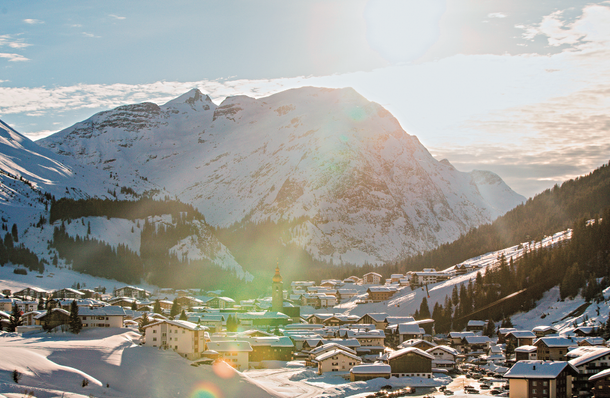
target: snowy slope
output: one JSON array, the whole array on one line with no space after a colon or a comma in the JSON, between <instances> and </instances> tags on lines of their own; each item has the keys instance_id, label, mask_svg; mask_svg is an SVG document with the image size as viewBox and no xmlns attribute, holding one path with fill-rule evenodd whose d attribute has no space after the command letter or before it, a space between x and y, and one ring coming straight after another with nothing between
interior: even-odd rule
<instances>
[{"instance_id":1,"label":"snowy slope","mask_svg":"<svg viewBox=\"0 0 610 398\"><path fill-rule=\"evenodd\" d=\"M218 107L196 89L162 106L148 103L125 106L99 114L38 142L63 157L113 173L119 184L128 186L134 181L144 179L163 187L183 201L194 204L212 225L225 226L240 222L298 220L287 234L287 241L297 243L319 259L359 264L392 261L453 240L471 228L490 221L522 202L524 198L514 192L496 175L486 172L462 173L448 163L436 161L415 137L407 134L392 115L379 105L368 101L352 89L328 89L308 87L282 92L266 98L229 97Z\"/></svg>"},{"instance_id":2,"label":"snowy slope","mask_svg":"<svg viewBox=\"0 0 610 398\"><path fill-rule=\"evenodd\" d=\"M170 350L166 351L137 345L140 335L130 330L114 328L106 329L95 328L82 331L78 336L68 333L40 334L21 336L0 331L0 394L21 393L31 389L36 397L78 397L97 396L120 397L176 397L180 396L247 397L274 397L280 395L225 365L217 365L223 368L216 372L209 366L192 367L189 361ZM13 383L11 375L16 368L23 376L19 384ZM90 382L86 387L81 386L84 378Z\"/></svg>"}]
</instances>

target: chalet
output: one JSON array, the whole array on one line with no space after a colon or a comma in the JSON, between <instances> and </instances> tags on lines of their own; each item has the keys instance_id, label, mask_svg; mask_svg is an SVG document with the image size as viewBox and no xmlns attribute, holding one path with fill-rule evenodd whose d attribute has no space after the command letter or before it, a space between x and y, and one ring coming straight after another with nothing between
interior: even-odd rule
<instances>
[{"instance_id":1,"label":"chalet","mask_svg":"<svg viewBox=\"0 0 610 398\"><path fill-rule=\"evenodd\" d=\"M606 340L602 337L587 337L578 342L578 346L587 346L591 347L600 346L606 346Z\"/></svg>"},{"instance_id":2,"label":"chalet","mask_svg":"<svg viewBox=\"0 0 610 398\"><path fill-rule=\"evenodd\" d=\"M509 379L509 398L525 398L544 397L567 398L572 397L572 378L578 374L577 370L567 362L522 361L519 361L503 376Z\"/></svg>"},{"instance_id":3,"label":"chalet","mask_svg":"<svg viewBox=\"0 0 610 398\"><path fill-rule=\"evenodd\" d=\"M577 369L579 374L575 378L573 383L574 393L577 394L583 395L589 392L593 386L589 381L590 376L610 367L610 348L604 347L587 347L578 349L583 354L573 359L569 360L569 363Z\"/></svg>"},{"instance_id":4,"label":"chalet","mask_svg":"<svg viewBox=\"0 0 610 398\"><path fill-rule=\"evenodd\" d=\"M205 326L209 328L211 332L218 332L222 331L223 325L224 320L225 322L224 316L219 314L211 314L207 313L200 317L199 318L199 324Z\"/></svg>"},{"instance_id":5,"label":"chalet","mask_svg":"<svg viewBox=\"0 0 610 398\"><path fill-rule=\"evenodd\" d=\"M38 306L38 302L34 300L35 301L25 300L16 300L15 304L16 304L19 311L26 312L37 310Z\"/></svg>"},{"instance_id":6,"label":"chalet","mask_svg":"<svg viewBox=\"0 0 610 398\"><path fill-rule=\"evenodd\" d=\"M499 328L497 333L498 339L498 344L502 344L505 343L505 336L509 333L513 331L518 331L516 330L518 329L510 327L512 328Z\"/></svg>"},{"instance_id":7,"label":"chalet","mask_svg":"<svg viewBox=\"0 0 610 398\"><path fill-rule=\"evenodd\" d=\"M380 284L382 279L382 275L379 274L374 272L370 272L364 275L362 281L363 285L378 285Z\"/></svg>"},{"instance_id":8,"label":"chalet","mask_svg":"<svg viewBox=\"0 0 610 398\"><path fill-rule=\"evenodd\" d=\"M348 339L356 339L361 346L360 352L364 352L366 351L362 349L370 350L366 352L369 353L374 354L379 352L383 352L385 348L384 346L385 334L383 330L348 330L347 335Z\"/></svg>"},{"instance_id":9,"label":"chalet","mask_svg":"<svg viewBox=\"0 0 610 398\"><path fill-rule=\"evenodd\" d=\"M450 345L455 348L461 349L463 343L462 342L463 338L466 337L471 336L475 336L474 332L450 332L448 338L449 336Z\"/></svg>"},{"instance_id":10,"label":"chalet","mask_svg":"<svg viewBox=\"0 0 610 398\"><path fill-rule=\"evenodd\" d=\"M487 325L487 321L477 320L469 320L467 324L466 329L468 331L476 332L480 332L484 331L484 330Z\"/></svg>"},{"instance_id":11,"label":"chalet","mask_svg":"<svg viewBox=\"0 0 610 398\"><path fill-rule=\"evenodd\" d=\"M149 298L152 294L144 289L132 286L125 286L114 290L114 297L127 297L136 298L142 300Z\"/></svg>"},{"instance_id":12,"label":"chalet","mask_svg":"<svg viewBox=\"0 0 610 398\"><path fill-rule=\"evenodd\" d=\"M356 323L359 324L371 324L375 325L375 328L381 330L385 330L387 326L386 318L389 316L385 313L367 313L361 317Z\"/></svg>"},{"instance_id":13,"label":"chalet","mask_svg":"<svg viewBox=\"0 0 610 398\"><path fill-rule=\"evenodd\" d=\"M580 337L586 337L595 335L598 331L598 328L589 326L585 327L582 326L577 328L572 332L577 336Z\"/></svg>"},{"instance_id":14,"label":"chalet","mask_svg":"<svg viewBox=\"0 0 610 398\"><path fill-rule=\"evenodd\" d=\"M202 326L186 321L161 320L150 324L144 327L144 336L145 346L172 349L186 358L192 360L197 359L201 357L201 353L207 350L206 342L210 340L207 331L207 327Z\"/></svg>"},{"instance_id":15,"label":"chalet","mask_svg":"<svg viewBox=\"0 0 610 398\"><path fill-rule=\"evenodd\" d=\"M252 349L249 353L248 358L248 363L260 363L261 361L270 360L289 361L293 359L294 345L291 339L286 336L270 336L244 337L240 335L233 338L229 338L215 339L214 342L231 342L236 343L245 342L249 343ZM229 355L225 357L230 357L233 355ZM243 357L241 363L243 366Z\"/></svg>"},{"instance_id":16,"label":"chalet","mask_svg":"<svg viewBox=\"0 0 610 398\"><path fill-rule=\"evenodd\" d=\"M306 293L301 295L301 305L304 306L310 306L319 308L320 306L320 301L318 295L314 293Z\"/></svg>"},{"instance_id":17,"label":"chalet","mask_svg":"<svg viewBox=\"0 0 610 398\"><path fill-rule=\"evenodd\" d=\"M65 325L69 324L70 318L70 313L63 309L57 307L33 317L35 320L35 324L41 325L45 328L52 329L58 326Z\"/></svg>"},{"instance_id":18,"label":"chalet","mask_svg":"<svg viewBox=\"0 0 610 398\"><path fill-rule=\"evenodd\" d=\"M79 308L78 313L79 318L81 319L83 328L100 327L124 327L123 322L126 315L125 311L122 307L114 306L105 306L107 307L89 308L87 307Z\"/></svg>"},{"instance_id":19,"label":"chalet","mask_svg":"<svg viewBox=\"0 0 610 398\"><path fill-rule=\"evenodd\" d=\"M488 349L491 342L488 336L467 336L462 338L462 351L467 354L481 354L485 353Z\"/></svg>"},{"instance_id":20,"label":"chalet","mask_svg":"<svg viewBox=\"0 0 610 398\"><path fill-rule=\"evenodd\" d=\"M24 298L28 298L37 299L42 298L47 299L51 296L51 292L37 287L29 287L16 292L13 295L17 297Z\"/></svg>"},{"instance_id":21,"label":"chalet","mask_svg":"<svg viewBox=\"0 0 610 398\"><path fill-rule=\"evenodd\" d=\"M310 351L315 348L319 347L325 344L326 340L325 339L317 338L307 338L302 344L302 351Z\"/></svg>"},{"instance_id":22,"label":"chalet","mask_svg":"<svg viewBox=\"0 0 610 398\"><path fill-rule=\"evenodd\" d=\"M342 315L334 315L323 320L322 323L326 326L334 326L334 327L338 326L342 326L348 324L352 324L357 321L360 317L353 315L346 315L340 314Z\"/></svg>"},{"instance_id":23,"label":"chalet","mask_svg":"<svg viewBox=\"0 0 610 398\"><path fill-rule=\"evenodd\" d=\"M389 379L391 376L391 369L390 365L381 362L377 362L372 364L366 364L354 366L350 371L350 382L370 380L376 378L384 378Z\"/></svg>"},{"instance_id":24,"label":"chalet","mask_svg":"<svg viewBox=\"0 0 610 398\"><path fill-rule=\"evenodd\" d=\"M513 346L515 347L532 345L536 337L534 333L530 331L524 331L516 330L518 331L513 331L506 334L505 339L506 343L512 342Z\"/></svg>"},{"instance_id":25,"label":"chalet","mask_svg":"<svg viewBox=\"0 0 610 398\"><path fill-rule=\"evenodd\" d=\"M338 302L343 303L347 302L358 294L356 290L354 289L337 289L337 296Z\"/></svg>"},{"instance_id":26,"label":"chalet","mask_svg":"<svg viewBox=\"0 0 610 398\"><path fill-rule=\"evenodd\" d=\"M437 346L437 344L433 342L430 342L426 340L418 339L413 339L405 341L398 346L398 348L402 348L413 347L426 351Z\"/></svg>"},{"instance_id":27,"label":"chalet","mask_svg":"<svg viewBox=\"0 0 610 398\"><path fill-rule=\"evenodd\" d=\"M549 336L540 338L532 344L538 348L537 356L538 360L549 361L558 361L565 360L569 347L573 347L577 345L573 340L562 337L547 337Z\"/></svg>"},{"instance_id":28,"label":"chalet","mask_svg":"<svg viewBox=\"0 0 610 398\"><path fill-rule=\"evenodd\" d=\"M357 351L351 348L347 347L343 345L338 342L333 342L329 343L326 343L315 348L308 352L308 356L309 355L306 361L306 366L312 367L314 366L318 366L316 360L315 362L315 358L325 353L338 350L342 350L348 353L353 355L357 355Z\"/></svg>"},{"instance_id":29,"label":"chalet","mask_svg":"<svg viewBox=\"0 0 610 398\"><path fill-rule=\"evenodd\" d=\"M136 306L138 303L137 299L129 297L116 297L108 301L108 303L114 306L125 307L131 308L135 302Z\"/></svg>"},{"instance_id":30,"label":"chalet","mask_svg":"<svg viewBox=\"0 0 610 398\"><path fill-rule=\"evenodd\" d=\"M354 366L362 364L362 360L356 355L347 352L341 349L336 349L322 354L316 357L314 361L318 367L318 374L322 374L328 372L349 372Z\"/></svg>"},{"instance_id":31,"label":"chalet","mask_svg":"<svg viewBox=\"0 0 610 398\"><path fill-rule=\"evenodd\" d=\"M455 349L448 346L440 345L426 350L426 352L434 357L432 364L433 368L448 369L455 369L458 356L459 356L459 352Z\"/></svg>"},{"instance_id":32,"label":"chalet","mask_svg":"<svg viewBox=\"0 0 610 398\"><path fill-rule=\"evenodd\" d=\"M368 299L374 302L379 302L389 300L396 292L396 288L392 287L380 286L372 286L367 289Z\"/></svg>"},{"instance_id":33,"label":"chalet","mask_svg":"<svg viewBox=\"0 0 610 398\"><path fill-rule=\"evenodd\" d=\"M248 369L250 360L249 358L250 354L253 350L249 342L243 341L211 341L207 344L209 350L218 352L220 358L239 371Z\"/></svg>"},{"instance_id":34,"label":"chalet","mask_svg":"<svg viewBox=\"0 0 610 398\"><path fill-rule=\"evenodd\" d=\"M595 398L610 398L610 368L593 375L589 379L589 383L593 386L592 391Z\"/></svg>"},{"instance_id":35,"label":"chalet","mask_svg":"<svg viewBox=\"0 0 610 398\"><path fill-rule=\"evenodd\" d=\"M84 293L83 293L78 290L70 288L63 288L65 289L60 289L53 292L52 296L53 298L72 299L77 299L84 298Z\"/></svg>"},{"instance_id":36,"label":"chalet","mask_svg":"<svg viewBox=\"0 0 610 398\"><path fill-rule=\"evenodd\" d=\"M362 281L359 277L355 276L351 276L343 280L343 281L345 284L350 283L356 284L362 282Z\"/></svg>"},{"instance_id":37,"label":"chalet","mask_svg":"<svg viewBox=\"0 0 610 398\"><path fill-rule=\"evenodd\" d=\"M432 361L434 360L434 356L420 349L411 347L392 352L388 356L388 362L391 368L391 376L398 377L417 377L432 378Z\"/></svg>"},{"instance_id":38,"label":"chalet","mask_svg":"<svg viewBox=\"0 0 610 398\"><path fill-rule=\"evenodd\" d=\"M181 296L176 298L175 301L181 308L182 309L186 309L184 310L191 308L201 306L204 304L204 301L190 296ZM215 299L211 299L206 303L211 306L209 301L211 301L218 298L213 298ZM220 308L218 307L212 307L215 308Z\"/></svg>"},{"instance_id":39,"label":"chalet","mask_svg":"<svg viewBox=\"0 0 610 398\"><path fill-rule=\"evenodd\" d=\"M36 325L36 317L44 313L46 311L32 311L24 313L21 316L22 324L26 326L29 326Z\"/></svg>"},{"instance_id":40,"label":"chalet","mask_svg":"<svg viewBox=\"0 0 610 398\"><path fill-rule=\"evenodd\" d=\"M422 286L435 283L446 280L450 279L450 274L443 272L437 272L433 269L420 272L414 272L411 276L410 281L410 285L414 287Z\"/></svg>"},{"instance_id":41,"label":"chalet","mask_svg":"<svg viewBox=\"0 0 610 398\"><path fill-rule=\"evenodd\" d=\"M537 326L532 329L532 331L536 336L538 338L544 337L548 335L552 335L557 334L558 330L554 328L555 327L542 325L543 326Z\"/></svg>"},{"instance_id":42,"label":"chalet","mask_svg":"<svg viewBox=\"0 0 610 398\"><path fill-rule=\"evenodd\" d=\"M0 298L0 311L11 312L13 308L13 305L19 300L17 300L13 298Z\"/></svg>"},{"instance_id":43,"label":"chalet","mask_svg":"<svg viewBox=\"0 0 610 398\"><path fill-rule=\"evenodd\" d=\"M536 346L528 345L525 345L515 348L515 357L516 361L529 360L537 360L537 352L538 348Z\"/></svg>"},{"instance_id":44,"label":"chalet","mask_svg":"<svg viewBox=\"0 0 610 398\"><path fill-rule=\"evenodd\" d=\"M408 323L402 323L391 325L386 328L387 333L386 344L392 347L396 348L405 341L409 340L418 339L422 339L425 333L423 329L415 322L410 322Z\"/></svg>"}]
</instances>

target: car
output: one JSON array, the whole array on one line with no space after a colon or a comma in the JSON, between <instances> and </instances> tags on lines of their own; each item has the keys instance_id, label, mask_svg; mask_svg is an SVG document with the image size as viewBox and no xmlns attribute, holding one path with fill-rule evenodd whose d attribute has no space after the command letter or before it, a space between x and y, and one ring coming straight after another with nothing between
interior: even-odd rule
<instances>
[{"instance_id":1,"label":"car","mask_svg":"<svg viewBox=\"0 0 610 398\"><path fill-rule=\"evenodd\" d=\"M454 392L448 389L445 389L444 391L444 395L453 395L454 393Z\"/></svg>"},{"instance_id":2,"label":"car","mask_svg":"<svg viewBox=\"0 0 610 398\"><path fill-rule=\"evenodd\" d=\"M494 395L498 395L502 393L501 390L496 389L492 389L490 392L490 394Z\"/></svg>"},{"instance_id":3,"label":"car","mask_svg":"<svg viewBox=\"0 0 610 398\"><path fill-rule=\"evenodd\" d=\"M490 386L486 384L481 384L480 387L480 389L490 389Z\"/></svg>"}]
</instances>

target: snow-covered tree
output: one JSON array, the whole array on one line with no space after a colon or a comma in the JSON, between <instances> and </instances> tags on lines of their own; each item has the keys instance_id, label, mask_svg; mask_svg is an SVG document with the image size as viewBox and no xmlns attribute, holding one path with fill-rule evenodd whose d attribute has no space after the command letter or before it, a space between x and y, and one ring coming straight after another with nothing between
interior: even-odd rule
<instances>
[{"instance_id":1,"label":"snow-covered tree","mask_svg":"<svg viewBox=\"0 0 610 398\"><path fill-rule=\"evenodd\" d=\"M70 307L70 314L69 323L70 331L73 333L77 334L81 331L82 327L82 322L79 316L78 315L78 306L76 300L73 300Z\"/></svg>"}]
</instances>

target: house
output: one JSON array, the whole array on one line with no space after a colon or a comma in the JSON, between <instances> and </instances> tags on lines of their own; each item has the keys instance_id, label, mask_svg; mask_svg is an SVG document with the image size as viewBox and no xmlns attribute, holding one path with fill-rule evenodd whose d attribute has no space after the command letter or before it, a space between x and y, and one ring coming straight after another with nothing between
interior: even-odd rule
<instances>
[{"instance_id":1,"label":"house","mask_svg":"<svg viewBox=\"0 0 610 398\"><path fill-rule=\"evenodd\" d=\"M398 284L400 281L402 279L406 276L402 274L391 274L390 279L391 283Z\"/></svg>"},{"instance_id":2,"label":"house","mask_svg":"<svg viewBox=\"0 0 610 398\"><path fill-rule=\"evenodd\" d=\"M36 301L22 300L16 300L16 304L20 312L28 312L32 311L37 310L38 306L38 302Z\"/></svg>"},{"instance_id":3,"label":"house","mask_svg":"<svg viewBox=\"0 0 610 398\"><path fill-rule=\"evenodd\" d=\"M415 272L411 274L410 283L411 286L416 287L432 284L442 281L450 279L450 274L443 272L437 272L433 269L427 269L421 272Z\"/></svg>"},{"instance_id":4,"label":"house","mask_svg":"<svg viewBox=\"0 0 610 398\"><path fill-rule=\"evenodd\" d=\"M374 272L370 272L364 275L362 281L363 285L378 285L380 284L382 279L382 275L379 274Z\"/></svg>"},{"instance_id":5,"label":"house","mask_svg":"<svg viewBox=\"0 0 610 398\"><path fill-rule=\"evenodd\" d=\"M220 358L239 371L249 369L249 355L253 350L249 342L245 341L210 341L208 344L208 350L215 351L219 354L219 358Z\"/></svg>"},{"instance_id":6,"label":"house","mask_svg":"<svg viewBox=\"0 0 610 398\"><path fill-rule=\"evenodd\" d=\"M358 351L364 353L369 353L373 354L383 352L385 348L384 346L385 334L383 330L348 330L347 335L348 339L356 339L361 347Z\"/></svg>"},{"instance_id":7,"label":"house","mask_svg":"<svg viewBox=\"0 0 610 398\"><path fill-rule=\"evenodd\" d=\"M449 336L449 341L451 346L455 348L461 349L462 345L463 338L469 336L475 336L474 332L450 332L448 338Z\"/></svg>"},{"instance_id":8,"label":"house","mask_svg":"<svg viewBox=\"0 0 610 398\"><path fill-rule=\"evenodd\" d=\"M175 299L175 301L181 308L186 310L187 309L195 307L201 306L205 303L201 300L190 296L180 296ZM209 302L215 299L211 299L206 303L211 306ZM220 308L218 307L212 307L215 308Z\"/></svg>"},{"instance_id":9,"label":"house","mask_svg":"<svg viewBox=\"0 0 610 398\"><path fill-rule=\"evenodd\" d=\"M514 350L516 358L515 357L516 361L529 360L537 360L537 353L538 347L530 345L524 345L518 347Z\"/></svg>"},{"instance_id":10,"label":"house","mask_svg":"<svg viewBox=\"0 0 610 398\"><path fill-rule=\"evenodd\" d=\"M73 299L77 299L84 298L84 293L83 293L78 290L70 288L63 288L65 289L60 289L53 292L52 296L54 298Z\"/></svg>"},{"instance_id":11,"label":"house","mask_svg":"<svg viewBox=\"0 0 610 398\"><path fill-rule=\"evenodd\" d=\"M78 313L79 318L81 319L83 328L98 327L124 327L123 322L126 315L125 311L122 307L114 306L108 306L93 308L85 307L79 308Z\"/></svg>"},{"instance_id":12,"label":"house","mask_svg":"<svg viewBox=\"0 0 610 398\"><path fill-rule=\"evenodd\" d=\"M488 349L491 342L488 336L467 336L462 338L462 351L467 354L481 354L485 353Z\"/></svg>"},{"instance_id":13,"label":"house","mask_svg":"<svg viewBox=\"0 0 610 398\"><path fill-rule=\"evenodd\" d=\"M572 332L577 336L580 337L586 337L594 335L598 332L598 328L589 326L585 327L582 326L577 328Z\"/></svg>"},{"instance_id":14,"label":"house","mask_svg":"<svg viewBox=\"0 0 610 398\"><path fill-rule=\"evenodd\" d=\"M70 313L64 309L58 308L54 308L50 310L45 312L38 315L34 316L35 324L41 325L45 328L52 329L58 326L65 325L69 324L70 318Z\"/></svg>"},{"instance_id":15,"label":"house","mask_svg":"<svg viewBox=\"0 0 610 398\"><path fill-rule=\"evenodd\" d=\"M593 375L589 379L589 383L593 385L592 391L595 398L610 398L610 368Z\"/></svg>"},{"instance_id":16,"label":"house","mask_svg":"<svg viewBox=\"0 0 610 398\"><path fill-rule=\"evenodd\" d=\"M544 337L548 335L552 335L557 334L557 329L551 326L541 325L543 326L537 326L532 329L532 331L536 336L538 338Z\"/></svg>"},{"instance_id":17,"label":"house","mask_svg":"<svg viewBox=\"0 0 610 398\"><path fill-rule=\"evenodd\" d=\"M375 328L381 330L385 330L387 326L386 318L389 316L385 313L368 313L359 318L356 324L371 324L375 325Z\"/></svg>"},{"instance_id":18,"label":"house","mask_svg":"<svg viewBox=\"0 0 610 398\"><path fill-rule=\"evenodd\" d=\"M343 303L348 301L354 297L358 294L356 290L354 289L337 289L337 296L338 302Z\"/></svg>"},{"instance_id":19,"label":"house","mask_svg":"<svg viewBox=\"0 0 610 398\"><path fill-rule=\"evenodd\" d=\"M602 337L588 337L578 342L578 346L591 346L589 347L598 346L606 346L606 340Z\"/></svg>"},{"instance_id":20,"label":"house","mask_svg":"<svg viewBox=\"0 0 610 398\"><path fill-rule=\"evenodd\" d=\"M392 287L380 286L372 286L367 289L368 296L371 301L375 302L379 302L389 300L396 292L396 288Z\"/></svg>"},{"instance_id":21,"label":"house","mask_svg":"<svg viewBox=\"0 0 610 398\"><path fill-rule=\"evenodd\" d=\"M314 361L318 367L318 374L323 374L327 372L346 372L351 370L354 366L362 364L362 360L358 356L341 349L331 350L316 357Z\"/></svg>"},{"instance_id":22,"label":"house","mask_svg":"<svg viewBox=\"0 0 610 398\"><path fill-rule=\"evenodd\" d=\"M401 323L393 325L389 325L386 329L387 333L386 344L394 348L398 346L404 342L404 341L416 339L422 339L425 333L425 331L415 322L411 322L407 323Z\"/></svg>"},{"instance_id":23,"label":"house","mask_svg":"<svg viewBox=\"0 0 610 398\"><path fill-rule=\"evenodd\" d=\"M206 344L209 339L209 335L207 332L207 327L198 325L187 321L162 320L149 324L144 327L144 336L145 346L167 349L172 349L185 358L192 360L200 358L202 353L208 349Z\"/></svg>"},{"instance_id":24,"label":"house","mask_svg":"<svg viewBox=\"0 0 610 398\"><path fill-rule=\"evenodd\" d=\"M584 347L570 352L571 355L574 351L580 351L581 355L573 359L569 360L569 363L577 369L579 374L575 378L573 383L574 393L582 395L588 393L591 389L593 385L588 382L591 375L598 373L610 367L610 348L604 347Z\"/></svg>"},{"instance_id":25,"label":"house","mask_svg":"<svg viewBox=\"0 0 610 398\"><path fill-rule=\"evenodd\" d=\"M534 333L530 331L520 331L518 330L510 332L505 336L505 340L507 344L510 342L513 344L513 347L526 346L532 345L536 337Z\"/></svg>"},{"instance_id":26,"label":"house","mask_svg":"<svg viewBox=\"0 0 610 398\"><path fill-rule=\"evenodd\" d=\"M42 298L47 299L51 296L51 292L37 287L29 287L16 292L13 295L17 297L37 299Z\"/></svg>"},{"instance_id":27,"label":"house","mask_svg":"<svg viewBox=\"0 0 610 398\"><path fill-rule=\"evenodd\" d=\"M377 362L372 364L366 364L354 366L350 371L350 382L370 380L376 378L384 378L389 379L391 376L391 369L390 365L381 362Z\"/></svg>"},{"instance_id":28,"label":"house","mask_svg":"<svg viewBox=\"0 0 610 398\"><path fill-rule=\"evenodd\" d=\"M577 345L573 340L562 337L550 337L549 336L540 338L533 343L538 349L537 356L538 360L553 361L558 361L565 360L569 347L573 347Z\"/></svg>"},{"instance_id":29,"label":"house","mask_svg":"<svg viewBox=\"0 0 610 398\"><path fill-rule=\"evenodd\" d=\"M0 311L11 312L13 308L13 305L19 300L17 300L13 298L0 298Z\"/></svg>"},{"instance_id":30,"label":"house","mask_svg":"<svg viewBox=\"0 0 610 398\"><path fill-rule=\"evenodd\" d=\"M32 311L24 313L23 313L21 317L22 323L23 325L28 326L36 325L36 317L45 312L43 311Z\"/></svg>"},{"instance_id":31,"label":"house","mask_svg":"<svg viewBox=\"0 0 610 398\"><path fill-rule=\"evenodd\" d=\"M487 321L477 320L469 320L467 324L466 329L468 331L476 332L483 331L487 325Z\"/></svg>"},{"instance_id":32,"label":"house","mask_svg":"<svg viewBox=\"0 0 610 398\"><path fill-rule=\"evenodd\" d=\"M434 360L434 356L420 349L412 347L408 347L391 353L388 356L388 362L391 368L391 376L398 377L417 377L432 378L432 361Z\"/></svg>"},{"instance_id":33,"label":"house","mask_svg":"<svg viewBox=\"0 0 610 398\"><path fill-rule=\"evenodd\" d=\"M446 369L455 369L457 360L459 353L457 350L451 347L443 345L440 345L429 349L425 351L434 357L432 364L433 368Z\"/></svg>"},{"instance_id":34,"label":"house","mask_svg":"<svg viewBox=\"0 0 610 398\"><path fill-rule=\"evenodd\" d=\"M518 329L510 327L512 328L499 328L497 333L498 339L498 344L502 344L505 343L505 336L509 333L513 331L518 331L516 330Z\"/></svg>"},{"instance_id":35,"label":"house","mask_svg":"<svg viewBox=\"0 0 610 398\"><path fill-rule=\"evenodd\" d=\"M132 286L125 286L114 290L114 297L127 297L136 298L141 300L149 298L152 294L144 289Z\"/></svg>"},{"instance_id":36,"label":"house","mask_svg":"<svg viewBox=\"0 0 610 398\"><path fill-rule=\"evenodd\" d=\"M426 351L437 346L437 344L433 342L430 342L426 340L418 339L413 339L405 341L398 346L398 348L402 348L413 347Z\"/></svg>"},{"instance_id":37,"label":"house","mask_svg":"<svg viewBox=\"0 0 610 398\"><path fill-rule=\"evenodd\" d=\"M538 361L519 361L503 376L509 379L509 398L542 398L546 397L563 398L567 398L572 397L572 378L579 373L572 365L567 362L561 361L552 362Z\"/></svg>"},{"instance_id":38,"label":"house","mask_svg":"<svg viewBox=\"0 0 610 398\"><path fill-rule=\"evenodd\" d=\"M224 320L225 322L224 316L219 314L205 314L199 318L199 324L203 325L209 328L213 332L218 332L222 331L223 325Z\"/></svg>"},{"instance_id":39,"label":"house","mask_svg":"<svg viewBox=\"0 0 610 398\"><path fill-rule=\"evenodd\" d=\"M356 350L345 346L339 342L328 342L330 343L325 343L309 351L309 355L306 361L306 366L318 366L314 360L319 356L327 352L338 350L342 350L348 353L353 355L357 355Z\"/></svg>"},{"instance_id":40,"label":"house","mask_svg":"<svg viewBox=\"0 0 610 398\"><path fill-rule=\"evenodd\" d=\"M355 276L351 276L343 280L344 284L351 283L356 284L362 282L362 281L359 277Z\"/></svg>"}]
</instances>

